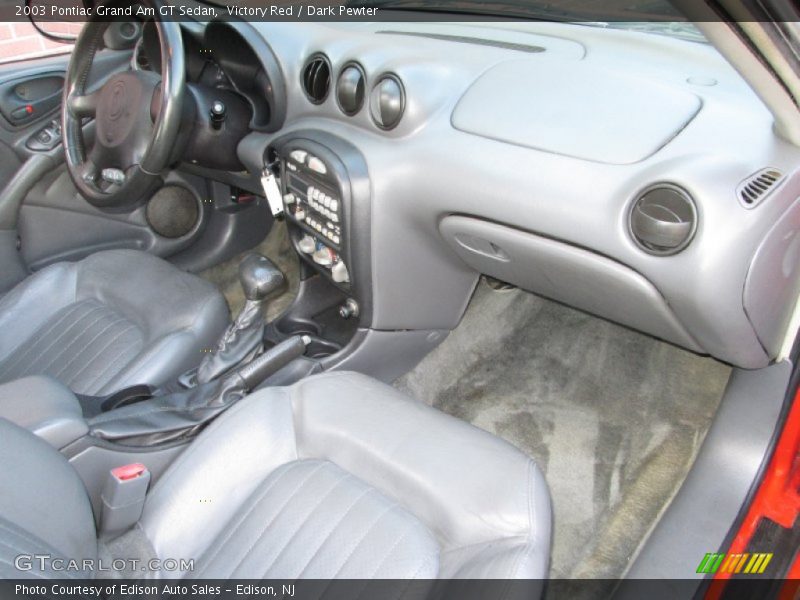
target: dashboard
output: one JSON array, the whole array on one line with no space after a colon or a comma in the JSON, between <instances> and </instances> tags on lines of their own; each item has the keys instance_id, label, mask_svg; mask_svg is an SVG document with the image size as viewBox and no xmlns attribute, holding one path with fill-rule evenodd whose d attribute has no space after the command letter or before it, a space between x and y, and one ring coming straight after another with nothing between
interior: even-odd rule
<instances>
[{"instance_id":1,"label":"dashboard","mask_svg":"<svg viewBox=\"0 0 800 600\"><path fill-rule=\"evenodd\" d=\"M650 34L555 23L498 24L304 23L209 24L186 69L194 83L230 90L245 99L253 113L234 151L245 178L255 183L272 160L282 160L284 192L307 204L303 214L314 212L325 230L315 239L350 260L347 285L359 285L369 304L368 328L379 331L447 332L457 326L480 274L491 276L740 367L760 368L779 356L800 286L800 177L800 150L774 135L771 114L712 46ZM286 177L285 169L310 166L290 158L292 149L307 153L312 149L346 169L336 186L311 175L299 188ZM349 194L341 226L331 227L325 199L338 199ZM314 234L314 223L303 222L303 234Z\"/></svg>"}]
</instances>

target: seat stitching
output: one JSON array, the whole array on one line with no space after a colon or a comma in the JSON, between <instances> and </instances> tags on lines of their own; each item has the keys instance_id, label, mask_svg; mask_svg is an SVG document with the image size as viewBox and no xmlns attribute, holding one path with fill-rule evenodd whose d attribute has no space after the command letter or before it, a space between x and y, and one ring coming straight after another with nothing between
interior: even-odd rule
<instances>
[{"instance_id":1,"label":"seat stitching","mask_svg":"<svg viewBox=\"0 0 800 600\"><path fill-rule=\"evenodd\" d=\"M15 535L20 538L24 541L30 542L38 545L42 544L42 540L39 539L35 536L29 532L22 530L18 530L9 526L4 520L0 520L0 528L4 529L13 535Z\"/></svg>"},{"instance_id":2,"label":"seat stitching","mask_svg":"<svg viewBox=\"0 0 800 600\"><path fill-rule=\"evenodd\" d=\"M307 526L309 520L317 510L322 502L326 499L335 491L339 488L344 481L352 477L349 473L337 474L339 478L334 483L324 495L316 499L316 503L302 519L300 524L297 528L288 538L284 543L280 551L276 554L276 558L286 551L288 547L300 531ZM261 540L271 524L270 524L259 537L257 541L253 544L253 547ZM274 567L275 559L264 572L261 578L265 577L270 568ZM352 503L355 504L359 498Z\"/></svg>"},{"instance_id":3,"label":"seat stitching","mask_svg":"<svg viewBox=\"0 0 800 600\"><path fill-rule=\"evenodd\" d=\"M106 375L107 371L112 367L117 365L119 361L125 358L129 358L129 362L133 357L129 357L127 353L122 348L114 360L109 362L100 372L91 383L92 384L87 384L87 388L90 388L96 385L101 378ZM106 381L103 385L105 385Z\"/></svg>"},{"instance_id":4,"label":"seat stitching","mask_svg":"<svg viewBox=\"0 0 800 600\"><path fill-rule=\"evenodd\" d=\"M46 348L40 352L40 356L45 357L47 354L67 333L76 328L79 323L87 318L93 312L90 311L72 323ZM54 362L55 362L75 344L80 334L69 341L67 345L58 351L46 366L42 367L38 366L29 367L26 372L33 368L41 372L46 372ZM101 315L90 324L90 328L103 316ZM102 307L97 307L92 311L102 310Z\"/></svg>"},{"instance_id":5,"label":"seat stitching","mask_svg":"<svg viewBox=\"0 0 800 600\"><path fill-rule=\"evenodd\" d=\"M253 502L247 512L239 520L235 527L230 529L224 541L220 543L206 564L209 565L218 554L222 548L231 538L236 531L244 522L249 515L254 511L257 506L265 496L283 476L290 472L293 469L290 467L285 469L273 480L259 496L257 500ZM286 506L298 489L303 485L321 468L324 463L320 463L295 489L289 496L281 509Z\"/></svg>"},{"instance_id":6,"label":"seat stitching","mask_svg":"<svg viewBox=\"0 0 800 600\"><path fill-rule=\"evenodd\" d=\"M124 318L120 318L116 321L109 323L89 341L85 342L83 347L80 351L76 352L72 359L67 362L54 376L58 380L62 373L78 359L82 357L85 351L100 337L108 330L117 325L126 321ZM100 350L94 354L91 358L84 360L84 365L75 373L70 377L70 381L74 381L79 374L84 370L112 343L119 337L119 333L114 339ZM133 325L129 325L128 328L133 328ZM123 334L128 330L123 330Z\"/></svg>"},{"instance_id":7,"label":"seat stitching","mask_svg":"<svg viewBox=\"0 0 800 600\"><path fill-rule=\"evenodd\" d=\"M320 543L313 555L309 559L298 577L298 578L302 578L308 568L313 562L333 535L341 525L344 520L358 503L369 494L376 490L373 488L366 488L361 494L354 499L346 511L344 511L336 523L328 532L325 537ZM347 477L342 478L340 482L353 477L352 474L347 473Z\"/></svg>"},{"instance_id":8,"label":"seat stitching","mask_svg":"<svg viewBox=\"0 0 800 600\"><path fill-rule=\"evenodd\" d=\"M56 315L58 318L55 322L42 324L42 327L48 327L44 332L37 331L38 337L41 338L48 335L77 309L81 306L73 304L65 309L60 316ZM16 365L16 363L26 357L33 349L36 345L34 340L21 354L17 354L14 360L7 364L11 365Z\"/></svg>"},{"instance_id":9,"label":"seat stitching","mask_svg":"<svg viewBox=\"0 0 800 600\"><path fill-rule=\"evenodd\" d=\"M33 341L21 354L17 354L13 360L5 364L2 372L6 373L9 371L36 349L38 340L44 339L48 336L66 319L72 316L75 311L83 307L80 303L70 306L54 323L47 325L46 323L47 328L44 332L38 331L34 333L38 339ZM42 355L66 333L70 329L67 328L46 348L38 354Z\"/></svg>"},{"instance_id":10,"label":"seat stitching","mask_svg":"<svg viewBox=\"0 0 800 600\"><path fill-rule=\"evenodd\" d=\"M318 466L298 485L295 488L279 509L271 518L267 524L261 530L259 534L236 565L231 572L231 576L237 571L255 547L261 540L266 533L288 506L290 502L298 493L313 477L322 467L326 463L320 462ZM343 479L341 476L326 493L325 497L336 489ZM302 524L288 539L281 551L282 552L285 547L302 527ZM301 521L305 521L316 509L318 505L315 505L306 515Z\"/></svg>"},{"instance_id":11,"label":"seat stitching","mask_svg":"<svg viewBox=\"0 0 800 600\"><path fill-rule=\"evenodd\" d=\"M201 573L205 573L224 546L228 543L244 522L255 509L264 497L291 469L286 468L277 475L274 480L261 491L257 499L253 500L254 492L245 500L251 502L245 513L241 515L236 523L233 527L229 527L225 537L217 545L213 550L211 556L206 559L204 565L201 569Z\"/></svg>"},{"instance_id":12,"label":"seat stitching","mask_svg":"<svg viewBox=\"0 0 800 600\"><path fill-rule=\"evenodd\" d=\"M84 360L83 366L70 377L70 381L74 382L78 377L82 373L92 364L94 360L108 348L116 342L119 338L128 333L128 331L135 330L135 326L133 324L129 324L126 328L120 330L103 348L99 350L90 358ZM109 328L122 322L126 322L125 318L120 320L107 326L92 340L86 344L86 350L92 342L103 334ZM68 363L70 364L76 360L80 356L80 352ZM124 349L122 349L121 353L124 353Z\"/></svg>"},{"instance_id":13,"label":"seat stitching","mask_svg":"<svg viewBox=\"0 0 800 600\"><path fill-rule=\"evenodd\" d=\"M370 525L368 529L364 532L356 545L351 550L346 557L333 577L335 579L339 574L353 555L360 547L378 523L389 513L399 506L398 503L394 502L389 505Z\"/></svg>"},{"instance_id":14,"label":"seat stitching","mask_svg":"<svg viewBox=\"0 0 800 600\"><path fill-rule=\"evenodd\" d=\"M44 580L48 580L52 578L50 578L33 570L31 570L26 573L32 574L36 577ZM16 570L17 569L16 565L1 557L0 558L0 562L12 567Z\"/></svg>"},{"instance_id":15,"label":"seat stitching","mask_svg":"<svg viewBox=\"0 0 800 600\"><path fill-rule=\"evenodd\" d=\"M369 578L370 579L374 578L375 574L377 573L395 549L407 536L411 528L407 527L405 531L395 542L388 550L380 562L373 571Z\"/></svg>"},{"instance_id":16,"label":"seat stitching","mask_svg":"<svg viewBox=\"0 0 800 600\"><path fill-rule=\"evenodd\" d=\"M26 553L22 547L12 543L6 539L0 538L0 544L1 544L21 554ZM24 540L27 541L29 540Z\"/></svg>"}]
</instances>

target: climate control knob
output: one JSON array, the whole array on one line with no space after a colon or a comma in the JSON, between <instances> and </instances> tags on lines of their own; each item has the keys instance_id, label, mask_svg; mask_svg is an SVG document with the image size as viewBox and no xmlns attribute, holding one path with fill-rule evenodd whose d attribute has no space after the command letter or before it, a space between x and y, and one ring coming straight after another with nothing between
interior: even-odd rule
<instances>
[{"instance_id":1,"label":"climate control knob","mask_svg":"<svg viewBox=\"0 0 800 600\"><path fill-rule=\"evenodd\" d=\"M340 260L332 266L331 273L333 281L337 283L349 283L349 275L348 271L344 262Z\"/></svg>"},{"instance_id":2,"label":"climate control knob","mask_svg":"<svg viewBox=\"0 0 800 600\"><path fill-rule=\"evenodd\" d=\"M330 266L333 261L332 251L326 246L323 246L314 253L312 257L314 262L322 266Z\"/></svg>"},{"instance_id":3,"label":"climate control knob","mask_svg":"<svg viewBox=\"0 0 800 600\"><path fill-rule=\"evenodd\" d=\"M313 237L309 235L305 235L298 243L298 246L301 251L307 254L310 254L314 252L316 248L316 243Z\"/></svg>"}]
</instances>

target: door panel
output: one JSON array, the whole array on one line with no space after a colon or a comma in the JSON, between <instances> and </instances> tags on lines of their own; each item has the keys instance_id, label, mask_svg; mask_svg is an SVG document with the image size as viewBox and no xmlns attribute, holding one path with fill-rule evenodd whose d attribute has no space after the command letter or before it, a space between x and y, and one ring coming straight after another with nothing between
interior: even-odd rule
<instances>
[{"instance_id":1,"label":"door panel","mask_svg":"<svg viewBox=\"0 0 800 600\"><path fill-rule=\"evenodd\" d=\"M10 124L17 126L36 121L39 115L46 115L59 107L64 83L64 72L57 71L33 76L25 76L17 80L12 79L0 83L0 112Z\"/></svg>"}]
</instances>

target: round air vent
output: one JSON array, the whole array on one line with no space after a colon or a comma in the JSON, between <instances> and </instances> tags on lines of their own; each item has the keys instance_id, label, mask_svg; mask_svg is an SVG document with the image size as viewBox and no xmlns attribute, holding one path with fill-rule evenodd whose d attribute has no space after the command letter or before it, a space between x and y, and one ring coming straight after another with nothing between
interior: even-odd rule
<instances>
[{"instance_id":1,"label":"round air vent","mask_svg":"<svg viewBox=\"0 0 800 600\"><path fill-rule=\"evenodd\" d=\"M359 112L363 105L365 93L365 76L362 68L357 63L350 63L344 67L339 76L336 89L337 99L340 109L347 115L351 116Z\"/></svg>"},{"instance_id":2,"label":"round air vent","mask_svg":"<svg viewBox=\"0 0 800 600\"><path fill-rule=\"evenodd\" d=\"M370 111L372 118L378 127L387 130L394 128L401 120L405 107L405 93L400 79L393 75L385 75L380 78L370 94Z\"/></svg>"},{"instance_id":3,"label":"round air vent","mask_svg":"<svg viewBox=\"0 0 800 600\"><path fill-rule=\"evenodd\" d=\"M686 191L674 185L661 183L650 187L640 194L632 206L629 224L631 234L634 240L643 250L656 255L668 255L677 253L686 248L691 241L697 229L697 211L694 201Z\"/></svg>"},{"instance_id":4,"label":"round air vent","mask_svg":"<svg viewBox=\"0 0 800 600\"><path fill-rule=\"evenodd\" d=\"M331 76L331 68L328 60L323 54L314 54L308 61L303 70L302 82L304 90L309 100L315 104L320 104L326 99L329 92Z\"/></svg>"},{"instance_id":5,"label":"round air vent","mask_svg":"<svg viewBox=\"0 0 800 600\"><path fill-rule=\"evenodd\" d=\"M199 204L193 193L183 187L175 185L168 185L158 190L150 199L146 207L146 219L151 228L162 237L171 238L178 238L188 234L196 227L200 218L200 209Z\"/></svg>"}]
</instances>

